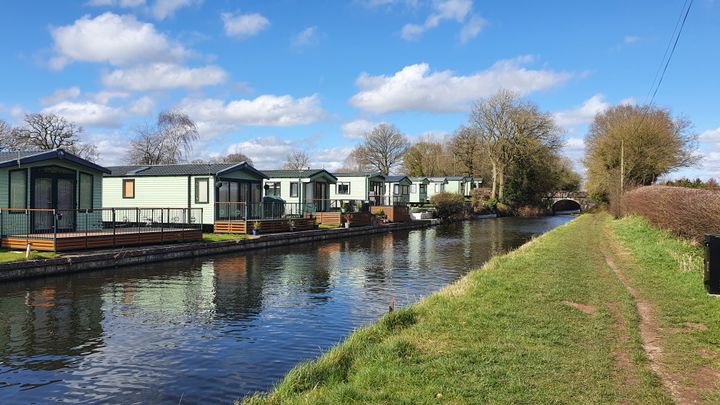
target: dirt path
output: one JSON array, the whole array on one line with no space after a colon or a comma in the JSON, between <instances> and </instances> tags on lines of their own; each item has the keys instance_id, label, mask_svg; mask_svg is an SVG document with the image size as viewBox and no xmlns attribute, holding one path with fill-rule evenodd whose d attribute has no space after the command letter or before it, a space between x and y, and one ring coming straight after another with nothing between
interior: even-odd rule
<instances>
[{"instance_id":1,"label":"dirt path","mask_svg":"<svg viewBox=\"0 0 720 405\"><path fill-rule=\"evenodd\" d=\"M658 376L671 395L675 403L682 404L695 404L702 403L700 392L706 387L689 386L683 383L687 381L698 381L707 380L707 376L697 375L689 375L671 372L664 361L666 355L662 348L662 330L652 305L630 283L627 276L623 273L623 269L634 265L630 256L626 253L621 245L616 242L610 230L606 228L605 232L608 245L601 248L607 265L615 275L634 300L640 319L639 329L643 348L649 361L651 368Z\"/></svg>"}]
</instances>

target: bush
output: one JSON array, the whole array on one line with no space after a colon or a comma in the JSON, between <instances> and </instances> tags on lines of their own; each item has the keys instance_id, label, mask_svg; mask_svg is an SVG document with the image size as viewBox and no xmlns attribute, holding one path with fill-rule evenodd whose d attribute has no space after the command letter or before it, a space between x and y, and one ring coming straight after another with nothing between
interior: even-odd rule
<instances>
[{"instance_id":1,"label":"bush","mask_svg":"<svg viewBox=\"0 0 720 405\"><path fill-rule=\"evenodd\" d=\"M435 207L437 216L442 219L447 219L454 220L463 219L465 216L465 209L464 198L461 194L442 192L431 197L431 202Z\"/></svg>"},{"instance_id":2,"label":"bush","mask_svg":"<svg viewBox=\"0 0 720 405\"><path fill-rule=\"evenodd\" d=\"M679 236L699 242L703 241L705 233L720 234L720 191L693 189L681 187L659 186L647 186L625 193L622 199L621 209L624 215L639 215L644 217L656 226L670 231Z\"/></svg>"},{"instance_id":3,"label":"bush","mask_svg":"<svg viewBox=\"0 0 720 405\"><path fill-rule=\"evenodd\" d=\"M471 200L471 206L474 213L479 214L486 214L495 212L495 207L497 203L497 199L491 199L491 190L487 188L477 188L472 191Z\"/></svg>"},{"instance_id":4,"label":"bush","mask_svg":"<svg viewBox=\"0 0 720 405\"><path fill-rule=\"evenodd\" d=\"M521 206L517 211L517 216L522 217L530 218L534 217L538 217L550 215L552 212L546 208L539 207L533 206Z\"/></svg>"}]
</instances>

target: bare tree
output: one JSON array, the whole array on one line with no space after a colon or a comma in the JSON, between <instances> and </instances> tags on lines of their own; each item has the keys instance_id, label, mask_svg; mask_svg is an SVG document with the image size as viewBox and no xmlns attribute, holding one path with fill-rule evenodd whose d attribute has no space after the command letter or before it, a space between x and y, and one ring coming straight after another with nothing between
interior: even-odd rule
<instances>
[{"instance_id":1,"label":"bare tree","mask_svg":"<svg viewBox=\"0 0 720 405\"><path fill-rule=\"evenodd\" d=\"M13 149L12 144L12 140L11 140L13 128L4 120L0 120L0 151L7 151Z\"/></svg>"},{"instance_id":2,"label":"bare tree","mask_svg":"<svg viewBox=\"0 0 720 405\"><path fill-rule=\"evenodd\" d=\"M369 166L361 161L358 155L358 149L356 148L351 151L345 159L342 167L337 170L337 172L367 172L371 170Z\"/></svg>"},{"instance_id":3,"label":"bare tree","mask_svg":"<svg viewBox=\"0 0 720 405\"><path fill-rule=\"evenodd\" d=\"M482 146L490 159L492 166L492 181L491 198L503 199L505 188L505 175L508 168L519 156L523 156L524 149L538 142L554 150L558 149L561 145L558 128L549 114L541 113L536 105L519 99L517 95L507 90L501 90L494 95L475 104L470 117L471 123L478 132Z\"/></svg>"},{"instance_id":4,"label":"bare tree","mask_svg":"<svg viewBox=\"0 0 720 405\"><path fill-rule=\"evenodd\" d=\"M196 125L187 114L177 111L166 111L159 114L156 124L151 125L147 124L137 128L135 136L131 141L127 159L129 163L150 165L167 164L174 164L185 160L192 150L192 145L198 138L199 134Z\"/></svg>"},{"instance_id":5,"label":"bare tree","mask_svg":"<svg viewBox=\"0 0 720 405\"><path fill-rule=\"evenodd\" d=\"M242 153L230 153L230 154L206 160L202 159L196 159L191 162L200 164L205 163L229 163L227 164L236 163L240 163L244 162L250 165L253 165L253 160L246 155Z\"/></svg>"},{"instance_id":6,"label":"bare tree","mask_svg":"<svg viewBox=\"0 0 720 405\"><path fill-rule=\"evenodd\" d=\"M95 145L83 143L80 138L83 128L55 114L49 113L34 113L25 115L22 127L11 129L5 124L4 131L8 131L4 147L15 150L51 150L61 148L88 160L96 160L99 156Z\"/></svg>"},{"instance_id":7,"label":"bare tree","mask_svg":"<svg viewBox=\"0 0 720 405\"><path fill-rule=\"evenodd\" d=\"M286 161L283 165L283 168L287 170L299 170L308 169L310 162L310 156L306 153L302 151L293 151L288 154Z\"/></svg>"},{"instance_id":8,"label":"bare tree","mask_svg":"<svg viewBox=\"0 0 720 405\"><path fill-rule=\"evenodd\" d=\"M382 173L387 175L395 168L402 163L402 158L408 147L409 143L405 136L401 134L395 126L387 124L379 124L370 132L365 135L363 143L356 148L356 156L359 162L375 169Z\"/></svg>"},{"instance_id":9,"label":"bare tree","mask_svg":"<svg viewBox=\"0 0 720 405\"><path fill-rule=\"evenodd\" d=\"M475 175L478 167L478 159L480 154L481 144L477 129L464 126L460 126L451 140L449 146L453 156L457 159L463 169L465 175L471 176Z\"/></svg>"},{"instance_id":10,"label":"bare tree","mask_svg":"<svg viewBox=\"0 0 720 405\"><path fill-rule=\"evenodd\" d=\"M411 176L436 176L440 175L441 169L441 160L443 156L443 146L439 143L427 140L418 142L408 148L403 157L403 169L405 174Z\"/></svg>"}]
</instances>

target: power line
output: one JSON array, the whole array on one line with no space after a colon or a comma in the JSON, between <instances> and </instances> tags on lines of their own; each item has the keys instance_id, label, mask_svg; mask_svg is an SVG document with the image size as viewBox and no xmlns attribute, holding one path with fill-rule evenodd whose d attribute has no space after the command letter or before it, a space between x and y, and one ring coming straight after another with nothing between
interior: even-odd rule
<instances>
[{"instance_id":1,"label":"power line","mask_svg":"<svg viewBox=\"0 0 720 405\"><path fill-rule=\"evenodd\" d=\"M659 89L663 81L664 77L678 44L681 35L686 22L694 0L690 0L684 14L682 21L676 36L671 50L668 56L659 79L659 80L650 100L649 105L652 105Z\"/></svg>"}]
</instances>

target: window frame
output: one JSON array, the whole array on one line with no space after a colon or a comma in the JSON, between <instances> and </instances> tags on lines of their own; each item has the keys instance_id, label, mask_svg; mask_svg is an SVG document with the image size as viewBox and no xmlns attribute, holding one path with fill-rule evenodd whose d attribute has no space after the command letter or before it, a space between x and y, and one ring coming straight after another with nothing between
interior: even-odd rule
<instances>
[{"instance_id":1,"label":"window frame","mask_svg":"<svg viewBox=\"0 0 720 405\"><path fill-rule=\"evenodd\" d=\"M78 186L77 184L78 194L77 201L78 209L82 210L86 210L91 213L94 209L94 175L84 172L78 172ZM88 176L90 179L90 184L89 182L90 188L89 192L90 198L89 203L89 207L85 208L82 207L82 197L83 193L82 180L83 176Z\"/></svg>"},{"instance_id":2,"label":"window frame","mask_svg":"<svg viewBox=\"0 0 720 405\"><path fill-rule=\"evenodd\" d=\"M400 190L401 192L400 196L401 195L408 195L410 194L409 190L409 186L406 185L402 185Z\"/></svg>"},{"instance_id":3,"label":"window frame","mask_svg":"<svg viewBox=\"0 0 720 405\"><path fill-rule=\"evenodd\" d=\"M28 201L29 179L29 173L28 169L16 169L8 171L8 208L15 208L23 210L27 210L29 207ZM25 194L24 202L23 207L13 207L12 200L12 175L17 172L24 172ZM23 212L17 211L10 211L10 213L14 213L18 214Z\"/></svg>"},{"instance_id":4,"label":"window frame","mask_svg":"<svg viewBox=\"0 0 720 405\"><path fill-rule=\"evenodd\" d=\"M289 188L290 193L289 195L294 198L297 197L299 197L299 182L291 182L290 185L290 190ZM295 189L293 193L293 190L293 186L295 186Z\"/></svg>"},{"instance_id":5,"label":"window frame","mask_svg":"<svg viewBox=\"0 0 720 405\"><path fill-rule=\"evenodd\" d=\"M400 195L400 185L398 184L394 184L393 187L393 195Z\"/></svg>"},{"instance_id":6,"label":"window frame","mask_svg":"<svg viewBox=\"0 0 720 405\"><path fill-rule=\"evenodd\" d=\"M336 183L336 194L341 195L350 195L351 193L351 183L349 182L340 182ZM347 191L345 192L341 192L340 189L341 186L347 186Z\"/></svg>"},{"instance_id":7,"label":"window frame","mask_svg":"<svg viewBox=\"0 0 720 405\"><path fill-rule=\"evenodd\" d=\"M207 177L198 177L194 179L194 200L195 204L210 204L210 187L209 189L210 179ZM205 181L205 201L200 201L199 188L199 183Z\"/></svg>"},{"instance_id":8,"label":"window frame","mask_svg":"<svg viewBox=\"0 0 720 405\"><path fill-rule=\"evenodd\" d=\"M123 179L122 182L122 198L125 199L135 199L136 197L136 184L135 179ZM127 183L132 183L132 196L127 196L126 191L127 191L126 184Z\"/></svg>"},{"instance_id":9,"label":"window frame","mask_svg":"<svg viewBox=\"0 0 720 405\"><path fill-rule=\"evenodd\" d=\"M417 186L416 184L412 184L410 187L410 193L417 193L418 191Z\"/></svg>"},{"instance_id":10,"label":"window frame","mask_svg":"<svg viewBox=\"0 0 720 405\"><path fill-rule=\"evenodd\" d=\"M281 189L282 191L281 182L279 181L274 181L272 182L266 182L265 185L267 188L265 194L266 196L281 197ZM267 193L271 190L273 190L273 194L271 194Z\"/></svg>"}]
</instances>

